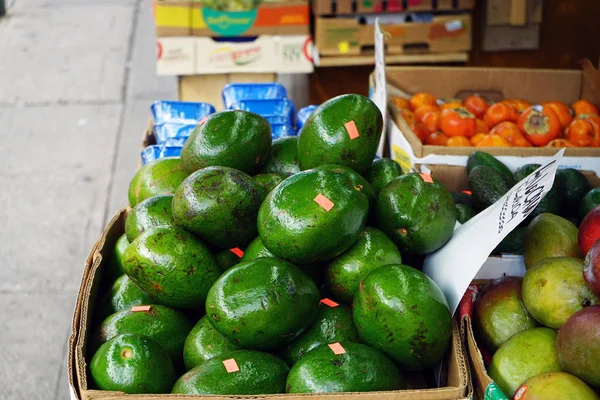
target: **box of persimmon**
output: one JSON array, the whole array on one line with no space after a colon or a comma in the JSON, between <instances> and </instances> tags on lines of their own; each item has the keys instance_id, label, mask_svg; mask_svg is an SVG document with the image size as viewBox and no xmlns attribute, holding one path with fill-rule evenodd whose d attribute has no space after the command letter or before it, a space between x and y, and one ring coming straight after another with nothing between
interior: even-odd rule
<instances>
[{"instance_id":1,"label":"box of persimmon","mask_svg":"<svg viewBox=\"0 0 600 400\"><path fill-rule=\"evenodd\" d=\"M583 63L583 70L555 70L488 68L414 67L386 67L388 105L390 120L387 141L391 157L400 163L406 171L416 164L465 166L468 155L477 150L482 150L497 157L513 170L527 163L543 163L556 153L557 148L567 147L562 164L573 168L600 172L600 116L597 106L600 102L599 72L589 63ZM375 82L371 79L372 89Z\"/></svg>"}]
</instances>

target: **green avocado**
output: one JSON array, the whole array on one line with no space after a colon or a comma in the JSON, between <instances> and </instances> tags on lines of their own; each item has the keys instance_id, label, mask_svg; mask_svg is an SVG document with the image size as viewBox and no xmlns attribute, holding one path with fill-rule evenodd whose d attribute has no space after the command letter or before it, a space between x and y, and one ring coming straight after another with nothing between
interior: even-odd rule
<instances>
[{"instance_id":1,"label":"green avocado","mask_svg":"<svg viewBox=\"0 0 600 400\"><path fill-rule=\"evenodd\" d=\"M268 250L277 256L299 264L317 263L331 259L345 251L357 240L360 230L365 224L368 212L368 198L360 191L355 188L351 180L347 175L325 170L309 170L289 177L276 187L267 197L260 208L258 216L258 229L261 239Z\"/></svg>"},{"instance_id":2,"label":"green avocado","mask_svg":"<svg viewBox=\"0 0 600 400\"><path fill-rule=\"evenodd\" d=\"M474 208L480 211L485 209L492 205L505 195L512 187L504 176L488 165L479 165L472 169L468 176L468 184L471 191Z\"/></svg>"},{"instance_id":3,"label":"green avocado","mask_svg":"<svg viewBox=\"0 0 600 400\"><path fill-rule=\"evenodd\" d=\"M374 210L376 199L375 193L372 187L368 181L361 175L357 172L350 168L338 165L328 164L329 165L324 165L314 168L317 170L327 170L333 172L347 175L350 179L355 189L363 193L367 198L369 202L369 209Z\"/></svg>"},{"instance_id":4,"label":"green avocado","mask_svg":"<svg viewBox=\"0 0 600 400\"><path fill-rule=\"evenodd\" d=\"M466 224L465 223L476 215L475 211L469 206L465 204L457 203L455 206L457 217L457 221L462 224Z\"/></svg>"},{"instance_id":5,"label":"green avocado","mask_svg":"<svg viewBox=\"0 0 600 400\"><path fill-rule=\"evenodd\" d=\"M405 387L403 378L398 369L391 360L377 350L363 344L348 342L341 343L346 353L336 354L327 346L321 346L313 350L297 362L290 371L286 383L286 392L291 393L320 393L343 392L362 392L399 390Z\"/></svg>"},{"instance_id":6,"label":"green avocado","mask_svg":"<svg viewBox=\"0 0 600 400\"><path fill-rule=\"evenodd\" d=\"M280 359L268 353L258 351L238 350L214 357L184 374L175 384L172 390L172 394L243 395L259 395L284 393L286 378L289 370L286 364ZM239 371L229 373L223 362L234 359Z\"/></svg>"},{"instance_id":7,"label":"green avocado","mask_svg":"<svg viewBox=\"0 0 600 400\"><path fill-rule=\"evenodd\" d=\"M292 365L300 360L306 354L310 351L322 345L338 342L358 342L359 340L357 332L353 322L352 311L350 307L340 304L334 307L323 304L319 304L319 311L315 320L311 326L303 333L282 349L281 354L283 359L290 365Z\"/></svg>"},{"instance_id":8,"label":"green avocado","mask_svg":"<svg viewBox=\"0 0 600 400\"><path fill-rule=\"evenodd\" d=\"M541 164L525 164L517 169L513 174L515 182L517 182L517 183L521 181L540 167L541 167Z\"/></svg>"},{"instance_id":9,"label":"green avocado","mask_svg":"<svg viewBox=\"0 0 600 400\"><path fill-rule=\"evenodd\" d=\"M377 151L383 128L383 120L382 115L377 106L369 98L356 94L347 94L330 99L318 107L307 120L299 133L298 144L298 157L301 169L305 170L327 164L335 164L347 166L361 174L366 173L372 163Z\"/></svg>"},{"instance_id":10,"label":"green avocado","mask_svg":"<svg viewBox=\"0 0 600 400\"><path fill-rule=\"evenodd\" d=\"M492 252L492 254L499 255L503 254L524 255L524 248L525 238L527 230L527 226L519 226L509 233L498 245Z\"/></svg>"},{"instance_id":11,"label":"green avocado","mask_svg":"<svg viewBox=\"0 0 600 400\"><path fill-rule=\"evenodd\" d=\"M580 205L579 212L580 219L583 219L589 212L600 204L600 187L596 187L588 192L583 198Z\"/></svg>"},{"instance_id":12,"label":"green avocado","mask_svg":"<svg viewBox=\"0 0 600 400\"><path fill-rule=\"evenodd\" d=\"M285 179L280 175L272 173L263 173L254 176L253 178L254 180L260 188L262 193L262 198L266 197L270 191L271 191L280 183Z\"/></svg>"},{"instance_id":13,"label":"green avocado","mask_svg":"<svg viewBox=\"0 0 600 400\"><path fill-rule=\"evenodd\" d=\"M133 311L130 309L120 311L112 315L102 322L94 335L92 348L96 348L116 336L127 333L145 336L157 342L162 348L166 350L175 365L181 365L182 361L183 349L185 340L192 328L190 321L179 311L160 305L151 305L149 311Z\"/></svg>"},{"instance_id":14,"label":"green avocado","mask_svg":"<svg viewBox=\"0 0 600 400\"><path fill-rule=\"evenodd\" d=\"M561 214L566 216L577 217L579 213L579 206L583 198L591 188L587 178L578 170L571 168L567 168L563 169L557 169L556 176L560 183L564 200Z\"/></svg>"},{"instance_id":15,"label":"green avocado","mask_svg":"<svg viewBox=\"0 0 600 400\"><path fill-rule=\"evenodd\" d=\"M243 172L228 167L208 167L194 173L185 180L174 194L173 203L173 215L176 223L214 246L227 249L246 246L257 234L256 222L258 211L262 201L261 189L251 177Z\"/></svg>"},{"instance_id":16,"label":"green avocado","mask_svg":"<svg viewBox=\"0 0 600 400\"><path fill-rule=\"evenodd\" d=\"M287 177L291 176L301 171L299 166L298 155L298 137L284 137L273 141L269 155L262 169L262 173L273 173Z\"/></svg>"},{"instance_id":17,"label":"green avocado","mask_svg":"<svg viewBox=\"0 0 600 400\"><path fill-rule=\"evenodd\" d=\"M220 270L213 256L207 246L191 234L178 227L159 226L148 229L134 240L132 244L128 247L123 257L123 263L127 275L147 293L158 302L168 306L180 308L197 308L202 307L209 289L221 274Z\"/></svg>"},{"instance_id":18,"label":"green avocado","mask_svg":"<svg viewBox=\"0 0 600 400\"><path fill-rule=\"evenodd\" d=\"M564 189L562 180L557 173L554 183L551 189L539 203L528 217L528 221L543 213L562 214L565 208ZM515 181L519 182L532 173L542 165L538 164L526 164L515 171L514 175Z\"/></svg>"},{"instance_id":19,"label":"green avocado","mask_svg":"<svg viewBox=\"0 0 600 400\"><path fill-rule=\"evenodd\" d=\"M181 157L183 167L190 173L208 167L214 166L229 167L251 174L258 172L268 156L271 144L271 128L268 121L260 115L240 110L231 110L211 114L205 122L194 129L182 148Z\"/></svg>"},{"instance_id":20,"label":"green avocado","mask_svg":"<svg viewBox=\"0 0 600 400\"><path fill-rule=\"evenodd\" d=\"M379 227L403 249L409 253L418 254L425 254L433 252L444 245L452 236L456 221L455 204L450 193L439 182L427 183L419 174L409 173L393 180L382 190L378 197L377 208Z\"/></svg>"},{"instance_id":21,"label":"green avocado","mask_svg":"<svg viewBox=\"0 0 600 400\"><path fill-rule=\"evenodd\" d=\"M209 321L208 317L203 316L196 324L186 339L183 350L184 363L187 371L214 357L233 351L240 349L228 340L213 327Z\"/></svg>"},{"instance_id":22,"label":"green avocado","mask_svg":"<svg viewBox=\"0 0 600 400\"><path fill-rule=\"evenodd\" d=\"M493 169L507 178L511 183L511 187L515 183L513 175L509 168L493 156L481 151L474 151L469 157L467 161L467 175L470 175L471 171L476 167L481 165L485 165Z\"/></svg>"},{"instance_id":23,"label":"green avocado","mask_svg":"<svg viewBox=\"0 0 600 400\"><path fill-rule=\"evenodd\" d=\"M138 236L148 228L161 225L167 225L174 226L175 224L172 213L172 195L159 195L147 199L141 202L134 207L129 214L126 220L125 229L128 241L131 242Z\"/></svg>"},{"instance_id":24,"label":"green avocado","mask_svg":"<svg viewBox=\"0 0 600 400\"><path fill-rule=\"evenodd\" d=\"M387 158L381 158L374 161L365 175L367 181L371 184L376 196L377 196L390 181L404 174L399 164L394 160Z\"/></svg>"},{"instance_id":25,"label":"green avocado","mask_svg":"<svg viewBox=\"0 0 600 400\"><path fill-rule=\"evenodd\" d=\"M404 265L389 265L377 269L369 274L362 282L354 297L353 318L361 341L383 352L399 364L400 369L417 371L432 367L442 359L450 347L452 336L452 318L445 296L436 284L425 274L411 267Z\"/></svg>"},{"instance_id":26,"label":"green avocado","mask_svg":"<svg viewBox=\"0 0 600 400\"><path fill-rule=\"evenodd\" d=\"M225 272L215 283L210 290L206 302L206 313L215 328L233 343L243 348L262 349L272 349L290 342L309 326L316 317L320 297L315 283L293 264L277 258L260 258L243 262Z\"/></svg>"},{"instance_id":27,"label":"green avocado","mask_svg":"<svg viewBox=\"0 0 600 400\"><path fill-rule=\"evenodd\" d=\"M241 261L240 257L235 254L229 249L220 252L215 255L215 259L220 270L223 272L237 264Z\"/></svg>"},{"instance_id":28,"label":"green avocado","mask_svg":"<svg viewBox=\"0 0 600 400\"><path fill-rule=\"evenodd\" d=\"M103 344L95 354L92 359L90 366L91 377L96 387L101 390L114 391L119 391L129 394L138 394L149 393L154 394L169 393L176 379L176 374L174 366L166 351L157 343L149 338L133 334L124 334L115 337Z\"/></svg>"},{"instance_id":29,"label":"green avocado","mask_svg":"<svg viewBox=\"0 0 600 400\"><path fill-rule=\"evenodd\" d=\"M123 275L115 281L109 291L105 294L100 303L101 304L100 309L97 314L100 321L117 312L125 309L129 309L134 306L149 304L153 304L153 299L148 295L126 275Z\"/></svg>"},{"instance_id":30,"label":"green avocado","mask_svg":"<svg viewBox=\"0 0 600 400\"><path fill-rule=\"evenodd\" d=\"M361 281L372 271L382 266L390 264L398 264L402 262L401 256L400 252L393 241L377 228L367 227L360 232L359 239L345 252L332 260L327 267L326 278L326 285L328 289L336 299L346 303L351 304Z\"/></svg>"},{"instance_id":31,"label":"green avocado","mask_svg":"<svg viewBox=\"0 0 600 400\"><path fill-rule=\"evenodd\" d=\"M125 274L122 261L123 255L125 251L130 244L125 233L121 236L120 236L108 258L107 269L107 276L106 278L108 282L113 283L116 279Z\"/></svg>"},{"instance_id":32,"label":"green avocado","mask_svg":"<svg viewBox=\"0 0 600 400\"><path fill-rule=\"evenodd\" d=\"M180 157L168 157L155 160L141 167L136 173L132 179L129 187L128 196L129 202L132 207L146 199L155 196L165 194L173 194L189 173L182 168Z\"/></svg>"}]
</instances>

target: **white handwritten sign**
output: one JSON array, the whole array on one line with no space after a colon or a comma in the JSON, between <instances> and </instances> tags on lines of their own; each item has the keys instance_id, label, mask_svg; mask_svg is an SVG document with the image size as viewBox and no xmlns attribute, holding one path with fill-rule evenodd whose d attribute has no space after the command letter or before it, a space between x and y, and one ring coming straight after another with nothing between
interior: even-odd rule
<instances>
[{"instance_id":1,"label":"white handwritten sign","mask_svg":"<svg viewBox=\"0 0 600 400\"><path fill-rule=\"evenodd\" d=\"M471 282L493 249L532 212L553 185L556 171L564 152L563 148L547 163L518 183L494 204L480 213L463 225L456 228L450 241L441 249L427 256L425 260L423 271L433 279L444 293L453 314L456 309L463 295Z\"/></svg>"},{"instance_id":2,"label":"white handwritten sign","mask_svg":"<svg viewBox=\"0 0 600 400\"><path fill-rule=\"evenodd\" d=\"M378 156L382 157L384 145L386 138L387 106L387 85L385 67L385 52L384 35L381 30L379 22L379 17L375 21L375 31L374 35L375 45L375 86L373 96L373 100L380 110L383 117L383 130L377 153Z\"/></svg>"}]
</instances>

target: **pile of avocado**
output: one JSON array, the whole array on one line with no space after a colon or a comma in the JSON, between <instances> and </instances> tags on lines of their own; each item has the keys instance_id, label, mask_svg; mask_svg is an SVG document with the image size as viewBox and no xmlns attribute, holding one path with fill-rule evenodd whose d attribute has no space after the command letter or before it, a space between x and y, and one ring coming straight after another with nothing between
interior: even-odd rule
<instances>
[{"instance_id":1,"label":"pile of avocado","mask_svg":"<svg viewBox=\"0 0 600 400\"><path fill-rule=\"evenodd\" d=\"M195 129L183 147L181 157L158 159L140 168L130 183L129 200L132 207L125 224L125 234L118 240L104 270L108 288L95 313L97 326L88 344L90 378L96 389L138 393L163 393L231 395L384 391L405 389L402 371L430 371L447 353L452 343L452 319L445 297L433 281L418 269L402 263L403 257L417 259L442 247L451 238L456 220L455 203L450 192L431 177L413 173L405 174L397 163L389 159L374 160L382 130L382 115L373 102L361 95L345 95L327 101L313 112L297 137L287 137L271 142L270 124L261 116L244 111L227 111L213 114Z\"/></svg>"},{"instance_id":2,"label":"pile of avocado","mask_svg":"<svg viewBox=\"0 0 600 400\"><path fill-rule=\"evenodd\" d=\"M572 168L560 168L557 172L554 183L552 188L522 224L506 236L492 253L498 255L504 253L510 254L523 255L523 247L526 225L537 216L544 213L554 214L567 219L576 226L592 209L600 204L600 187L591 189L588 179L579 171ZM476 151L469 156L467 166L469 192L451 193L456 203L457 219L460 223L465 223L479 212L495 203L515 185L540 167L540 164L527 164L519 168L513 173L509 168L496 158L484 152Z\"/></svg>"}]
</instances>

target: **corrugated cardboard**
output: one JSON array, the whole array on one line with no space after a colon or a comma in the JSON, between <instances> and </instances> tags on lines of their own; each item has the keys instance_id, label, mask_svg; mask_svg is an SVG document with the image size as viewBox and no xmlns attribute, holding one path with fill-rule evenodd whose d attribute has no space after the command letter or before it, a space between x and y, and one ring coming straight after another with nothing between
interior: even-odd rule
<instances>
[{"instance_id":1,"label":"corrugated cardboard","mask_svg":"<svg viewBox=\"0 0 600 400\"><path fill-rule=\"evenodd\" d=\"M401 391L358 393L340 393L324 395L270 395L248 396L191 396L169 395L127 395L117 392L89 390L87 371L87 345L90 335L92 317L98 297L101 292L101 280L105 265L102 261L107 259L117 240L124 231L127 210L123 209L114 216L100 237L86 263L73 321L73 331L69 349L69 379L73 385L76 397L81 400L116 400L120 399L155 400L171 398L215 400L253 399L261 398L275 400L313 400L325 398L347 400L453 400L470 398L470 383L465 351L460 339L458 327L454 323L452 347L446 359L442 375L447 382L447 386L435 389L415 389L424 383L418 378L419 374L412 380L412 374L406 374L407 382L414 388Z\"/></svg>"},{"instance_id":2,"label":"corrugated cardboard","mask_svg":"<svg viewBox=\"0 0 600 400\"><path fill-rule=\"evenodd\" d=\"M312 5L314 15L318 16L331 15L344 15L358 13L406 12L419 11L446 11L469 10L474 8L475 0L460 0L456 1L450 0L412 0L408 1L404 0L389 1L375 0L314 0Z\"/></svg>"},{"instance_id":3,"label":"corrugated cardboard","mask_svg":"<svg viewBox=\"0 0 600 400\"><path fill-rule=\"evenodd\" d=\"M386 54L453 52L471 50L472 27L470 14L459 14L457 15L434 16L432 22L412 22L393 24L382 24L381 27L385 35ZM327 18L317 17L315 24L315 44L321 56L341 55L360 55L373 48L374 44L374 25L362 24L357 18Z\"/></svg>"}]
</instances>

